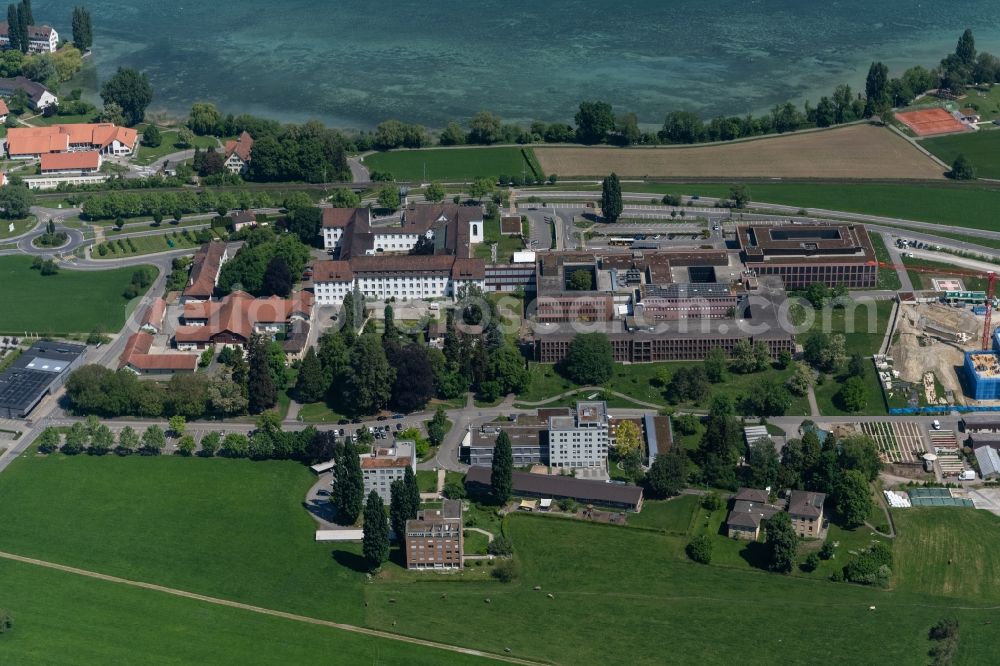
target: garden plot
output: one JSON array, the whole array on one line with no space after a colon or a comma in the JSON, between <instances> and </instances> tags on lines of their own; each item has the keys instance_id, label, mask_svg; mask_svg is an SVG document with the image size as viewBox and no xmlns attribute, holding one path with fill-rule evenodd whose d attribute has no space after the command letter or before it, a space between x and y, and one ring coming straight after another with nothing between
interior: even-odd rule
<instances>
[{"instance_id":1,"label":"garden plot","mask_svg":"<svg viewBox=\"0 0 1000 666\"><path fill-rule=\"evenodd\" d=\"M919 425L914 422L872 422L860 424L859 429L871 438L876 444L885 463L900 463L919 464L927 449Z\"/></svg>"}]
</instances>

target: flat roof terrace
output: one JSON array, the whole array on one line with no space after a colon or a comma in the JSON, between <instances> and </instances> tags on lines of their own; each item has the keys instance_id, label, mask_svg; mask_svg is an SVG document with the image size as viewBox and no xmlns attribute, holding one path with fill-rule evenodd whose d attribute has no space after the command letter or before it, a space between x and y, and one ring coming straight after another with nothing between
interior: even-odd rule
<instances>
[{"instance_id":1,"label":"flat roof terrace","mask_svg":"<svg viewBox=\"0 0 1000 666\"><path fill-rule=\"evenodd\" d=\"M876 261L875 253L866 229L863 225L844 224L830 225L776 225L755 224L737 226L737 236L741 249L749 261L765 261L773 258L778 261L787 261L796 258L835 258L839 261Z\"/></svg>"}]
</instances>

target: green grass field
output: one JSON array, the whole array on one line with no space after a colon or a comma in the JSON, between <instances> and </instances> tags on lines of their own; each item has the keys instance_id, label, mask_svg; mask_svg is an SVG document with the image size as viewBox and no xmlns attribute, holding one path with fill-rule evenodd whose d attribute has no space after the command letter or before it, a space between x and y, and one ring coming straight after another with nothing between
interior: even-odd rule
<instances>
[{"instance_id":1,"label":"green grass field","mask_svg":"<svg viewBox=\"0 0 1000 666\"><path fill-rule=\"evenodd\" d=\"M933 289L932 279L936 277L941 278L956 277L962 280L964 287L968 290L985 291L987 287L986 278L972 277L960 274L955 276L955 267L943 262L939 262L915 257L903 257L903 264L908 268L907 272L915 289ZM923 270L936 271L933 273L922 272ZM915 268L924 269L920 271L910 270ZM959 268L958 271L964 271L969 269Z\"/></svg>"},{"instance_id":2,"label":"green grass field","mask_svg":"<svg viewBox=\"0 0 1000 666\"><path fill-rule=\"evenodd\" d=\"M681 362L644 363L628 365L616 364L614 374L607 387L637 400L666 406L668 404L660 378L663 372L670 376L679 369L686 367L701 366L701 362ZM520 402L537 402L579 388L579 386L560 375L551 364L531 363L530 368L530 381L527 389L517 397ZM711 395L724 394L736 401L751 391L762 379L769 378L782 383L788 379L794 368L770 369L764 372L745 375L728 372L723 382L711 385ZM808 415L808 408L805 398L795 399L786 414L792 415ZM592 393L586 391L546 406L568 405L576 400L588 398ZM691 409L707 409L709 400L705 399L701 404L686 402L677 403L677 407ZM632 406L618 399L618 404L614 404L614 398L609 401L609 406Z\"/></svg>"},{"instance_id":3,"label":"green grass field","mask_svg":"<svg viewBox=\"0 0 1000 666\"><path fill-rule=\"evenodd\" d=\"M421 664L462 664L483 662L460 654L350 633L130 587L0 559L0 576L4 580L1 606L13 615L14 630L0 637L0 662L15 664L207 664L260 665L328 662L334 654L338 663Z\"/></svg>"},{"instance_id":4,"label":"green grass field","mask_svg":"<svg viewBox=\"0 0 1000 666\"><path fill-rule=\"evenodd\" d=\"M901 287L901 283L898 273L893 269L879 267L877 270L877 288L882 289L899 290ZM892 264L892 261L881 234L872 232L869 232L869 237L873 247L878 262Z\"/></svg>"},{"instance_id":5,"label":"green grass field","mask_svg":"<svg viewBox=\"0 0 1000 666\"><path fill-rule=\"evenodd\" d=\"M717 536L718 565L695 565L683 555L685 521L694 522L694 533L706 529L700 513L691 521L694 497L649 504L650 514L631 517L660 532L531 515L510 515L503 529L514 542L520 579L509 585L495 583L475 568L464 576L406 572L390 562L381 580L367 583L360 570L359 545L315 544L312 539L314 524L300 504L314 477L295 463L168 458L66 457L21 456L0 477L0 502L7 507L0 544L3 550L124 577L326 619L369 626L443 642L563 664L688 663L695 653L700 664L815 664L817 655L835 654L841 663L921 663L928 648L926 630L941 617L956 616L963 625L957 664L988 663L995 627L984 624L997 600L996 551L1000 520L989 514L958 509L920 510L896 518L901 530L895 586L889 591L828 582L819 573L782 576L765 573L740 554L744 547ZM0 562L5 584L2 605L15 613L15 633L1 637L4 655L15 655L14 663L299 663L313 656L336 654L336 663L397 662L403 653L414 663L450 663L452 655L416 649L335 632L18 564ZM846 562L845 550L870 539L869 530L832 533L842 544L836 565ZM489 510L473 507L477 525L494 532L500 527ZM773 619L780 631L750 631L764 617ZM649 635L670 636L670 651ZM52 488L59 488L59 502L52 501Z\"/></svg>"},{"instance_id":6,"label":"green grass field","mask_svg":"<svg viewBox=\"0 0 1000 666\"><path fill-rule=\"evenodd\" d=\"M520 147L466 148L403 150L372 154L364 158L364 164L371 171L389 172L396 180L421 182L444 181L469 181L481 177L495 178L501 175L520 176L524 173L532 177L532 166L540 172L530 147L523 149L533 164L529 164Z\"/></svg>"},{"instance_id":7,"label":"green grass field","mask_svg":"<svg viewBox=\"0 0 1000 666\"><path fill-rule=\"evenodd\" d=\"M61 268L57 275L45 276L30 268L32 260L28 257L9 256L0 258L0 301L3 305L3 313L0 317L0 333L22 334L26 331L42 334L88 333L98 325L108 332L118 331L124 324L130 305L121 295L130 282L131 275L141 267L118 268L105 271L77 271Z\"/></svg>"},{"instance_id":8,"label":"green grass field","mask_svg":"<svg viewBox=\"0 0 1000 666\"><path fill-rule=\"evenodd\" d=\"M995 179L1000 178L1000 130L982 130L980 131L927 139L920 142L923 147L947 164L951 165L958 156L963 153L973 165L977 177Z\"/></svg>"},{"instance_id":9,"label":"green grass field","mask_svg":"<svg viewBox=\"0 0 1000 666\"><path fill-rule=\"evenodd\" d=\"M995 230L995 211L1000 205L1000 190L983 184L968 184L943 182L922 184L871 183L751 183L747 185L753 201L822 209L862 213L935 223L955 227ZM628 183L623 185L624 191L728 197L730 184L650 184ZM575 185L572 189L586 189Z\"/></svg>"},{"instance_id":10,"label":"green grass field","mask_svg":"<svg viewBox=\"0 0 1000 666\"><path fill-rule=\"evenodd\" d=\"M846 351L849 356L855 353L867 357L877 353L884 338L892 308L892 301L874 301L873 305L861 304L855 309L837 309L825 311L815 318L811 327L797 336L798 343L803 344L810 332L817 330L831 334L844 334ZM822 415L845 415L850 414L840 407L836 395L847 376L828 376L813 389ZM887 413L873 365L865 376L867 392L867 406L860 414L877 415ZM798 321L798 315L793 312L793 321Z\"/></svg>"},{"instance_id":11,"label":"green grass field","mask_svg":"<svg viewBox=\"0 0 1000 666\"><path fill-rule=\"evenodd\" d=\"M35 225L37 220L33 215L28 217L14 220L0 219L0 239L10 238L14 236L18 236L32 229ZM13 225L13 229L11 231L11 225Z\"/></svg>"},{"instance_id":12,"label":"green grass field","mask_svg":"<svg viewBox=\"0 0 1000 666\"><path fill-rule=\"evenodd\" d=\"M188 248L197 248L199 244L191 241L179 234L175 238L171 232L166 232L165 235L139 236L128 239L121 239L125 249L114 239L108 242L96 245L92 251L92 258L100 260L112 260L123 257L150 254ZM97 247L104 245L107 249L107 254L101 256ZM132 240L131 246L127 240ZM135 247L135 252L130 248Z\"/></svg>"},{"instance_id":13,"label":"green grass field","mask_svg":"<svg viewBox=\"0 0 1000 666\"><path fill-rule=\"evenodd\" d=\"M640 513L630 515L628 521L629 526L661 530L668 533L684 535L688 533L700 498L693 495L682 495L666 501L646 500Z\"/></svg>"},{"instance_id":14,"label":"green grass field","mask_svg":"<svg viewBox=\"0 0 1000 666\"><path fill-rule=\"evenodd\" d=\"M483 232L484 242L475 247L475 256L489 262L491 258L491 245L497 243L497 263L511 263L513 252L522 251L525 247L522 237L505 235L501 235L499 218L487 218L484 222Z\"/></svg>"},{"instance_id":15,"label":"green grass field","mask_svg":"<svg viewBox=\"0 0 1000 666\"><path fill-rule=\"evenodd\" d=\"M165 130L160 132L162 140L160 145L154 148L140 144L133 163L141 165L147 165L169 154L189 149L178 144L178 131ZM195 136L191 148L197 147L203 149L214 147L221 150L215 138L204 136Z\"/></svg>"}]
</instances>

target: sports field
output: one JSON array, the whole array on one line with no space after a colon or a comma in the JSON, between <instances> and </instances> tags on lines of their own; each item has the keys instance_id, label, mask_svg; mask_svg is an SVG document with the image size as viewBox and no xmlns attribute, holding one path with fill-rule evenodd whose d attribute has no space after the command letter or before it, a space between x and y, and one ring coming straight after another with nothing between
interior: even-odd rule
<instances>
[{"instance_id":1,"label":"sports field","mask_svg":"<svg viewBox=\"0 0 1000 666\"><path fill-rule=\"evenodd\" d=\"M367 155L362 162L370 171L389 172L396 180L415 182L470 182L478 177L496 178L502 175L520 177L524 175L532 177L539 168L534 159L531 148L507 147L461 147L394 151Z\"/></svg>"},{"instance_id":2,"label":"sports field","mask_svg":"<svg viewBox=\"0 0 1000 666\"><path fill-rule=\"evenodd\" d=\"M866 125L853 125L834 129L704 146L636 148L535 147L535 154L544 171L563 177L604 176L612 172L628 178L659 177L694 178L702 177L765 178L894 179L921 179L934 180L943 178L941 167L917 150L908 142L887 129Z\"/></svg>"},{"instance_id":3,"label":"sports field","mask_svg":"<svg viewBox=\"0 0 1000 666\"><path fill-rule=\"evenodd\" d=\"M60 268L57 275L45 276L30 268L33 259L20 256L0 256L0 333L23 334L27 331L42 334L89 333L98 325L108 332L118 331L124 324L130 303L121 296L139 266L101 271L76 271Z\"/></svg>"},{"instance_id":4,"label":"sports field","mask_svg":"<svg viewBox=\"0 0 1000 666\"><path fill-rule=\"evenodd\" d=\"M895 113L895 118L911 129L918 137L922 137L971 131L969 127L957 119L948 111L942 108L929 108Z\"/></svg>"},{"instance_id":5,"label":"sports field","mask_svg":"<svg viewBox=\"0 0 1000 666\"><path fill-rule=\"evenodd\" d=\"M923 577L951 558L983 557L998 544L1000 520L979 511L971 523L936 520L932 509L901 525L914 535L900 545L902 562L924 559L900 574L891 592L828 582L821 574L770 575L758 569L735 548L715 566L694 565L683 554L692 499L657 505L642 525L663 532L589 524L551 517L514 515L506 528L514 543L520 578L508 585L447 575L409 574L390 562L383 579L368 583L360 570L359 544L343 547L312 542L313 524L300 505L314 478L306 468L288 462L205 459L32 456L19 457L0 477L0 504L18 508L5 513L0 550L280 610L505 654L563 664L688 663L695 653L700 664L814 664L818 655L836 654L842 663L920 663L927 649L926 630L945 614L963 622L958 663L986 663L994 628L982 624L983 607L996 606L996 582L967 583L940 590ZM315 656L339 663L395 663L412 649L396 650L392 644L232 611L197 602L0 561L0 572L8 582L2 605L14 611L17 653L45 663L300 663ZM781 631L756 632L761 616L780 621ZM869 539L869 530L837 536L851 544ZM434 659L437 653L414 651L414 663ZM975 548L959 543L970 528L975 531ZM670 636L667 650L650 636ZM921 551L925 533L935 548ZM996 577L996 572L977 566L976 572ZM51 488L59 488L60 501L52 502ZM449 664L453 656L446 652L437 662Z\"/></svg>"},{"instance_id":6,"label":"sports field","mask_svg":"<svg viewBox=\"0 0 1000 666\"><path fill-rule=\"evenodd\" d=\"M952 164L959 154L963 154L973 165L977 177L981 178L1000 179L1000 129L982 130L971 133L928 139L921 142L922 146L947 164Z\"/></svg>"}]
</instances>

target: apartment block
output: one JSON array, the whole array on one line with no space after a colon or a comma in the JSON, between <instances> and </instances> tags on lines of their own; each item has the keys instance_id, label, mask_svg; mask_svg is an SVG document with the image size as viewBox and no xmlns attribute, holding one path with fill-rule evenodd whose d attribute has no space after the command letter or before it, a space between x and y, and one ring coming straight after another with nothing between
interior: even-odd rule
<instances>
[{"instance_id":1,"label":"apartment block","mask_svg":"<svg viewBox=\"0 0 1000 666\"><path fill-rule=\"evenodd\" d=\"M463 535L462 502L457 500L444 500L441 509L419 511L416 520L407 520L404 541L404 548L406 556L406 568L411 569L463 569L463 558L464 542Z\"/></svg>"}]
</instances>

